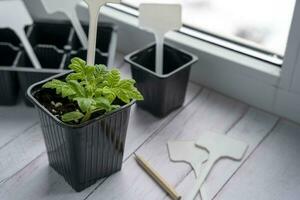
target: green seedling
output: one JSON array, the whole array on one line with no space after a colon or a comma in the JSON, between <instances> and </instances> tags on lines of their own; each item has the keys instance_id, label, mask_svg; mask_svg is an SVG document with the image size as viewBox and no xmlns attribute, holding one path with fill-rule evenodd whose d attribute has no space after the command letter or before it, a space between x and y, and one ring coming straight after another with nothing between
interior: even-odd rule
<instances>
[{"instance_id":1,"label":"green seedling","mask_svg":"<svg viewBox=\"0 0 300 200\"><path fill-rule=\"evenodd\" d=\"M92 114L101 111L110 112L122 106L116 103L116 99L120 100L127 104L134 100L143 100L143 97L134 85L136 82L132 79L123 79L122 81L120 71L116 69L108 70L106 66L102 65L88 66L87 63L79 58L72 58L70 66L68 67L74 71L65 78L65 81L54 79L43 85L43 88L54 89L58 95L64 98L68 98L70 101L78 104L79 109L62 115L61 120L66 123L71 122L80 122L82 123L87 121L91 118Z\"/></svg>"}]
</instances>

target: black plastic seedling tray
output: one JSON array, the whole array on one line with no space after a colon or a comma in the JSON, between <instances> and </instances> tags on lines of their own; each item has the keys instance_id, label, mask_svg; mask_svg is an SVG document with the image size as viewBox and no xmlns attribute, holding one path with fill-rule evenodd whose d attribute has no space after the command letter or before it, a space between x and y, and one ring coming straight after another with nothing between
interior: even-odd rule
<instances>
[{"instance_id":1,"label":"black plastic seedling tray","mask_svg":"<svg viewBox=\"0 0 300 200\"><path fill-rule=\"evenodd\" d=\"M128 104L113 112L98 117L79 125L72 125L66 124L61 121L51 113L42 105L38 101L38 94L41 90L42 85L53 78L59 79L63 78L68 74L57 75L44 81L32 85L28 90L27 94L29 99L35 106L38 111L40 119L47 151L50 166L56 170L75 190L79 192L93 184L98 180L114 173L121 169L125 145L126 136L130 114L130 109L134 102Z\"/></svg>"},{"instance_id":2,"label":"black plastic seedling tray","mask_svg":"<svg viewBox=\"0 0 300 200\"><path fill-rule=\"evenodd\" d=\"M38 45L52 45L59 49L63 50L65 49L69 49L70 43L72 39L71 37L72 27L70 23L66 21L42 21L40 22L35 22L28 30L27 35L30 42L33 47L35 47Z\"/></svg>"},{"instance_id":3,"label":"black plastic seedling tray","mask_svg":"<svg viewBox=\"0 0 300 200\"><path fill-rule=\"evenodd\" d=\"M0 29L0 43L8 43L14 46L15 47L19 47L20 45L20 41L18 37L14 32L13 30L6 28L4 29Z\"/></svg>"},{"instance_id":4,"label":"black plastic seedling tray","mask_svg":"<svg viewBox=\"0 0 300 200\"><path fill-rule=\"evenodd\" d=\"M125 57L126 62L131 64L132 77L137 81L137 87L144 97L144 101L138 102L136 104L154 115L160 117L164 117L174 110L182 106L184 102L191 67L198 59L197 57L189 53L169 45L164 45L164 52L163 75L159 75L155 73L155 44L152 44L146 47L130 54Z\"/></svg>"},{"instance_id":5,"label":"black plastic seedling tray","mask_svg":"<svg viewBox=\"0 0 300 200\"><path fill-rule=\"evenodd\" d=\"M87 56L87 50L83 49L79 49L78 51L73 51L70 53L69 53L65 63L64 69L68 69L68 65L71 63L71 59L75 57L78 57L84 60L86 60ZM95 56L95 63L104 64L108 62L108 57L98 49L96 49Z\"/></svg>"},{"instance_id":6,"label":"black plastic seedling tray","mask_svg":"<svg viewBox=\"0 0 300 200\"><path fill-rule=\"evenodd\" d=\"M117 33L118 29L117 26L111 23L104 22L104 23L99 24L98 29L96 46L102 56L106 56L107 58L107 65L109 66L113 66L116 52L117 44ZM73 30L74 37L72 37L71 46L72 50L80 50L82 47L80 41L75 33L75 30ZM82 24L83 28L86 34L88 35L88 30L89 26L87 24L83 23Z\"/></svg>"},{"instance_id":7,"label":"black plastic seedling tray","mask_svg":"<svg viewBox=\"0 0 300 200\"><path fill-rule=\"evenodd\" d=\"M77 56L83 59L86 59L86 50L83 49L70 23L66 21L51 21L50 20L35 22L33 26L26 27L27 36L36 53L39 60L42 66L42 69L36 70L33 66L17 36L9 29L0 29L0 43L3 42L13 47L13 51L8 50L4 55L12 53L14 55L3 57L0 69L1 74L0 79L2 89L3 100L0 100L0 105L13 104L16 102L18 90L17 83L19 82L21 93L24 94L28 87L34 83L42 80L56 74L64 72L69 63L71 58ZM114 24L108 23L100 23L98 28L97 47L95 62L97 64L113 65L116 52L117 32L117 28ZM13 62L9 60L12 56L16 59ZM87 33L88 27L85 25L84 27ZM25 102L29 105L31 105L25 98Z\"/></svg>"},{"instance_id":8,"label":"black plastic seedling tray","mask_svg":"<svg viewBox=\"0 0 300 200\"><path fill-rule=\"evenodd\" d=\"M40 62L42 69L35 69L32 64L26 52L24 51L20 52L17 58L17 62L18 70L17 72L20 83L21 94L25 96L25 94L29 86L33 84L56 74L64 72L63 68L65 64L67 55L63 51L58 49L54 46L50 45L37 45L34 49L36 55ZM32 105L25 97L24 99L27 105L32 106Z\"/></svg>"},{"instance_id":9,"label":"black plastic seedling tray","mask_svg":"<svg viewBox=\"0 0 300 200\"><path fill-rule=\"evenodd\" d=\"M0 53L1 57L0 62L0 105L12 105L16 104L19 90L19 86L16 71L14 71L14 68L18 51L19 49L8 43L0 43Z\"/></svg>"}]
</instances>

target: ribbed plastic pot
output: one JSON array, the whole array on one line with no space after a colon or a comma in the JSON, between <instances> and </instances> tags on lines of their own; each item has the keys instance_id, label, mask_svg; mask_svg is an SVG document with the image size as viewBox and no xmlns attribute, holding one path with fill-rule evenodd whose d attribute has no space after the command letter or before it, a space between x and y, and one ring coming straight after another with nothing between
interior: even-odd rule
<instances>
[{"instance_id":1,"label":"ribbed plastic pot","mask_svg":"<svg viewBox=\"0 0 300 200\"><path fill-rule=\"evenodd\" d=\"M125 57L125 61L131 65L132 76L137 82L137 87L144 97L144 101L136 103L138 106L148 111L158 117L164 117L176 109L182 106L184 102L191 66L199 59L194 55L192 54L166 44L164 46L164 52L163 75L159 75L155 73L155 44L151 44L145 48L132 53Z\"/></svg>"},{"instance_id":2,"label":"ribbed plastic pot","mask_svg":"<svg viewBox=\"0 0 300 200\"><path fill-rule=\"evenodd\" d=\"M16 72L14 71L14 67L16 60L16 59L18 52L18 48L15 47L8 43L0 43L0 56L1 54L0 64L0 105L14 105L16 104L19 90L19 86Z\"/></svg>"},{"instance_id":3,"label":"ribbed plastic pot","mask_svg":"<svg viewBox=\"0 0 300 200\"><path fill-rule=\"evenodd\" d=\"M79 192L95 183L99 179L106 177L120 170L121 170L127 130L131 107L134 102L130 103L111 113L100 116L80 125L69 125L62 122L54 116L43 106L39 103L35 96L41 90L41 86L46 82L54 78L59 79L65 77L65 75L57 75L44 81L35 84L30 87L27 92L28 97L38 111L45 142L50 166L56 170L75 190Z\"/></svg>"},{"instance_id":4,"label":"ribbed plastic pot","mask_svg":"<svg viewBox=\"0 0 300 200\"><path fill-rule=\"evenodd\" d=\"M25 98L25 94L29 86L44 79L60 73L65 72L63 69L66 59L66 55L63 51L58 49L54 46L50 45L37 45L34 50L41 64L42 69L35 69L32 64L26 52L21 50L17 58L17 64L18 72L17 70L18 77L20 84L21 93L23 94L25 103L29 106L34 106Z\"/></svg>"}]
</instances>

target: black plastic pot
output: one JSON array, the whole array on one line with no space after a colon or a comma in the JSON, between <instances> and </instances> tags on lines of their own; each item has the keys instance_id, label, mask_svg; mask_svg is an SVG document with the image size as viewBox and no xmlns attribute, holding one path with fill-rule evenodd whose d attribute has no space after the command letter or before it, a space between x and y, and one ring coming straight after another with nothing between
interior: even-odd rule
<instances>
[{"instance_id":1,"label":"black plastic pot","mask_svg":"<svg viewBox=\"0 0 300 200\"><path fill-rule=\"evenodd\" d=\"M93 184L100 179L108 176L120 170L122 166L123 155L126 136L131 107L133 103L126 105L111 113L100 116L80 125L69 125L62 122L48 111L45 107L41 105L35 97L41 90L41 86L46 82L54 78L58 79L63 78L67 75L58 75L33 85L29 88L27 93L28 97L35 106L39 114L49 160L50 166L56 170L75 190L79 192Z\"/></svg>"},{"instance_id":2,"label":"black plastic pot","mask_svg":"<svg viewBox=\"0 0 300 200\"><path fill-rule=\"evenodd\" d=\"M113 66L115 58L117 45L117 33L118 29L116 25L111 23L106 22L104 23L99 23L98 25L97 38L96 44L97 50L98 48L102 55L107 57L107 63L104 63L108 66ZM72 49L75 50L80 50L82 47L81 43L76 34L74 28L72 32L73 36L70 44ZM84 30L88 35L88 27L90 27L86 24L82 24Z\"/></svg>"},{"instance_id":3,"label":"black plastic pot","mask_svg":"<svg viewBox=\"0 0 300 200\"><path fill-rule=\"evenodd\" d=\"M44 79L57 74L64 72L63 68L65 63L66 57L63 51L58 49L54 46L46 45L39 45L34 48L34 50L41 64L42 69L36 69L34 68L30 59L25 51L21 51L18 56L16 65L18 70L17 71L18 77L20 84L21 93L25 95L26 92L29 86ZM27 105L32 106L32 105L25 97L24 99Z\"/></svg>"},{"instance_id":4,"label":"black plastic pot","mask_svg":"<svg viewBox=\"0 0 300 200\"><path fill-rule=\"evenodd\" d=\"M18 49L10 44L6 43L0 43L0 56L1 54L0 64L0 105L12 105L16 104L19 90L19 86L17 76L13 66L15 65Z\"/></svg>"},{"instance_id":5,"label":"black plastic pot","mask_svg":"<svg viewBox=\"0 0 300 200\"><path fill-rule=\"evenodd\" d=\"M126 62L131 64L132 77L137 81L137 87L144 97L144 101L138 102L136 104L154 115L160 117L164 117L174 110L182 106L184 102L191 67L198 59L197 57L182 50L178 50L178 49L169 45L164 45L164 54L163 75L159 75L155 73L155 43L145 48L132 53L125 57Z\"/></svg>"}]
</instances>

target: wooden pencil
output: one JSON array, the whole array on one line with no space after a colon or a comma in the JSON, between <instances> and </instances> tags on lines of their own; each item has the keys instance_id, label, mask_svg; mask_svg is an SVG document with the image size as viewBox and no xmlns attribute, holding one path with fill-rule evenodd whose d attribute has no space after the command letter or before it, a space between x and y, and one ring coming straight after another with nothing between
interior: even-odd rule
<instances>
[{"instance_id":1,"label":"wooden pencil","mask_svg":"<svg viewBox=\"0 0 300 200\"><path fill-rule=\"evenodd\" d=\"M154 170L146 160L141 157L137 155L135 155L136 160L139 165L143 168L145 172L153 178L155 182L157 182L164 191L174 200L180 200L181 198L181 197L169 183L155 170Z\"/></svg>"}]
</instances>

